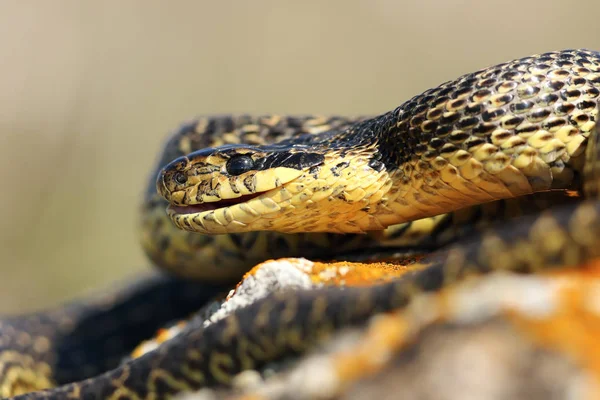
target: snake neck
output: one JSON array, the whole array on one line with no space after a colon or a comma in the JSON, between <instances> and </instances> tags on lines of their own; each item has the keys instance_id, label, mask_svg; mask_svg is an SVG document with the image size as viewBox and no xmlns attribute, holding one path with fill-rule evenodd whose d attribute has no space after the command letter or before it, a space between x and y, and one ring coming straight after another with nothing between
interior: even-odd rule
<instances>
[{"instance_id":1,"label":"snake neck","mask_svg":"<svg viewBox=\"0 0 600 400\"><path fill-rule=\"evenodd\" d=\"M471 73L415 96L394 110L348 129L348 136L356 138L355 142L340 140L354 149L371 147L368 164L385 170L390 181L386 192L374 209L373 216L383 226L435 215L491 201L551 190L580 190L588 140L594 130L598 116L598 99L600 92L600 53L588 51L564 51L517 60Z\"/></svg>"}]
</instances>

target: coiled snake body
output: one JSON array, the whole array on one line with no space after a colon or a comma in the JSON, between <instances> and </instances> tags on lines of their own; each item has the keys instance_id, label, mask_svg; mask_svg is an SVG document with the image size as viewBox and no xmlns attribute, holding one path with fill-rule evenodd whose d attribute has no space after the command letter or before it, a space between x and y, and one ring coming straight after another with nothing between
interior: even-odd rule
<instances>
[{"instance_id":1,"label":"coiled snake body","mask_svg":"<svg viewBox=\"0 0 600 400\"><path fill-rule=\"evenodd\" d=\"M468 274L503 269L528 272L551 267L574 265L599 255L600 205L597 201L599 135L600 53L584 50L566 50L519 59L471 73L420 94L388 113L375 117L206 117L185 125L166 143L157 174L153 174L143 206L143 246L155 263L184 277L225 284L240 277L241 273L262 260L279 256L339 257L347 251L371 253L382 246L443 245L453 237L457 242L424 258L425 268L388 283L360 288L329 288L298 292L275 293L205 328L193 319L182 333L150 353L95 376L96 370L56 380L61 358L69 355L52 344L89 312L76 305L51 313L3 320L0 326L0 388L5 396L52 384L52 379L64 384L53 389L25 394L21 398L163 398L180 391L229 383L237 372L258 367L289 354L303 351L341 327L365 321L370 316L404 306L417 292L436 290ZM462 240L452 212L494 201L522 199L526 205L534 202L525 196L537 193L552 199L546 209L495 222L477 239ZM407 239L412 221L441 215L429 235ZM216 286L195 296L198 305L217 290ZM565 191L580 193L585 199L554 195ZM147 295L164 283L137 290ZM94 375L89 379L69 384L67 381ZM171 309L182 309L175 300ZM95 303L81 307L97 308Z\"/></svg>"}]
</instances>

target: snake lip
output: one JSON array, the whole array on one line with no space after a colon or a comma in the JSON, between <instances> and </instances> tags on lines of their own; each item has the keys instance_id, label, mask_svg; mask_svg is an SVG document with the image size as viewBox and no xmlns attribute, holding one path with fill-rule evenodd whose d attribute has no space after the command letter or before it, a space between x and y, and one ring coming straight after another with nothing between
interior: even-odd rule
<instances>
[{"instance_id":1,"label":"snake lip","mask_svg":"<svg viewBox=\"0 0 600 400\"><path fill-rule=\"evenodd\" d=\"M229 199L223 199L219 201L215 202L207 202L199 204L187 205L169 205L168 209L174 212L179 215L196 214L214 210L221 208L227 207L246 202L263 194L264 193L255 193L253 194L243 195L237 198Z\"/></svg>"}]
</instances>

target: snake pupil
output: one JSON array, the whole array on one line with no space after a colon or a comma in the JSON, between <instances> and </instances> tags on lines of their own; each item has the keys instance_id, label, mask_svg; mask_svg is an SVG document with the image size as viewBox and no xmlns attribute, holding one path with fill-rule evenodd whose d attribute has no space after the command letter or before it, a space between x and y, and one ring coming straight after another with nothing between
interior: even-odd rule
<instances>
[{"instance_id":1,"label":"snake pupil","mask_svg":"<svg viewBox=\"0 0 600 400\"><path fill-rule=\"evenodd\" d=\"M186 183L187 181L187 176L184 174L180 172L179 172L174 175L174 179L177 183L182 185Z\"/></svg>"},{"instance_id":2,"label":"snake pupil","mask_svg":"<svg viewBox=\"0 0 600 400\"><path fill-rule=\"evenodd\" d=\"M229 174L235 176L240 175L254 168L254 163L253 159L249 156L243 155L244 156L239 156L229 159L226 165L226 169Z\"/></svg>"}]
</instances>

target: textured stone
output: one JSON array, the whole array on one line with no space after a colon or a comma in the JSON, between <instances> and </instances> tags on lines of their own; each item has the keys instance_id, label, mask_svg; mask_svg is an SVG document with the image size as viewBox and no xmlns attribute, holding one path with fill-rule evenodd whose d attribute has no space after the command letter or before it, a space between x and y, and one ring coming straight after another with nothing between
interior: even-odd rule
<instances>
[{"instance_id":1,"label":"textured stone","mask_svg":"<svg viewBox=\"0 0 600 400\"><path fill-rule=\"evenodd\" d=\"M374 317L363 327L343 330L328 342L268 377L264 378L252 371L241 373L232 391L204 390L184 398L203 399L239 396L256 399L320 399L339 398L355 399L390 398L417 399L583 399L600 398L600 303L600 261L575 269L532 275L495 273L456 284L437 293L418 295L406 309ZM305 260L286 259L287 263L300 270L308 265ZM365 265L346 263L348 269L361 268Z\"/></svg>"}]
</instances>

